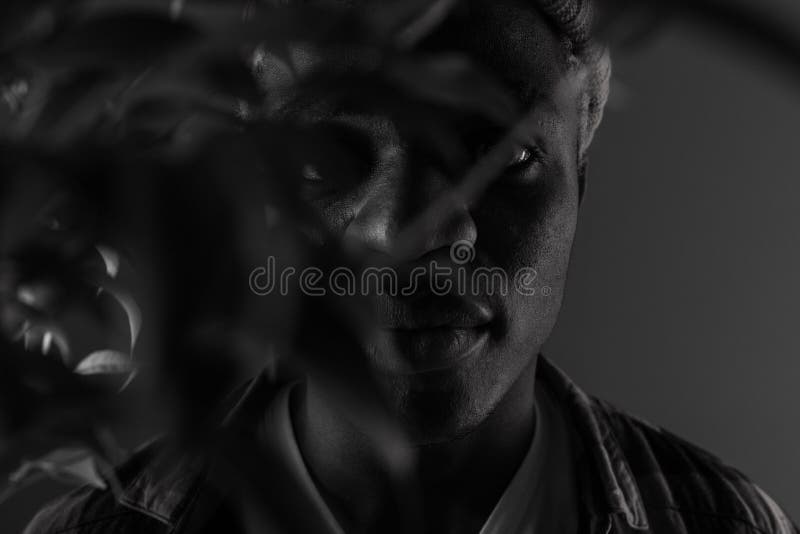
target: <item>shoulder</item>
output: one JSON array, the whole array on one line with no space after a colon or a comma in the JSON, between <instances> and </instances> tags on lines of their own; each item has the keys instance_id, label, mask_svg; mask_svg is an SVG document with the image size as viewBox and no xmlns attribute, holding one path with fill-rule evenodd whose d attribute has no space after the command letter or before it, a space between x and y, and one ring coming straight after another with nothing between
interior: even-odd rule
<instances>
[{"instance_id":1,"label":"shoulder","mask_svg":"<svg viewBox=\"0 0 800 534\"><path fill-rule=\"evenodd\" d=\"M200 513L202 517L225 510L219 494L207 484L214 459L201 451L186 450L170 438L155 440L144 446L115 471L121 488L117 493L85 487L79 488L44 507L34 518L27 528L25 534L96 534L112 532L116 534L167 533L184 526L199 506L197 502L201 495L208 514ZM232 433L250 438L265 406L278 388L273 379L263 373L234 390L220 407L219 417ZM226 524L224 531L230 531L230 525ZM224 521L227 517L219 514Z\"/></svg>"},{"instance_id":2,"label":"shoulder","mask_svg":"<svg viewBox=\"0 0 800 534\"><path fill-rule=\"evenodd\" d=\"M159 523L154 519L123 506L116 502L111 492L82 487L59 498L47 505L39 511L26 528L24 534L83 534L107 532L116 532L120 534L147 532L158 532Z\"/></svg>"},{"instance_id":3,"label":"shoulder","mask_svg":"<svg viewBox=\"0 0 800 534\"><path fill-rule=\"evenodd\" d=\"M754 533L785 534L797 534L798 530L774 500L738 470L725 464L716 456L668 431L625 413L602 401L593 399L596 411L605 418L617 441L638 487L644 506L652 520L662 519L673 523L677 520L685 523L688 531L704 531L696 527L711 522L729 525L730 530L745 528Z\"/></svg>"},{"instance_id":4,"label":"shoulder","mask_svg":"<svg viewBox=\"0 0 800 534\"><path fill-rule=\"evenodd\" d=\"M165 525L155 518L143 513L135 508L125 504L110 490L101 490L84 485L60 497L43 507L34 517L23 534L88 534L112 532L120 534L131 534L145 532L158 534ZM154 451L150 447L136 454L117 470L117 476L123 484L137 478L149 464L153 457Z\"/></svg>"}]
</instances>

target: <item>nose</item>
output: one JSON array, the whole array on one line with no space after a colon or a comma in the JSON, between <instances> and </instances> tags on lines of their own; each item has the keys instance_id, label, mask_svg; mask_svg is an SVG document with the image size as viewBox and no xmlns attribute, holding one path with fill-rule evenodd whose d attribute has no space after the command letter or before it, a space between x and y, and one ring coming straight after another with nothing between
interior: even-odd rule
<instances>
[{"instance_id":1,"label":"nose","mask_svg":"<svg viewBox=\"0 0 800 534\"><path fill-rule=\"evenodd\" d=\"M451 180L429 165L415 164L413 172L409 167L409 151L399 143L391 143L381 149L374 175L365 188L344 234L346 240L358 246L387 255L396 261L412 261L420 258L431 252L462 242L474 244L477 238L477 228L467 203L457 199L451 203L447 213L432 213L428 208L442 195L455 195L455 190ZM424 227L424 233L409 235L409 226L412 222L417 229ZM431 217L429 224L415 226L420 217Z\"/></svg>"}]
</instances>

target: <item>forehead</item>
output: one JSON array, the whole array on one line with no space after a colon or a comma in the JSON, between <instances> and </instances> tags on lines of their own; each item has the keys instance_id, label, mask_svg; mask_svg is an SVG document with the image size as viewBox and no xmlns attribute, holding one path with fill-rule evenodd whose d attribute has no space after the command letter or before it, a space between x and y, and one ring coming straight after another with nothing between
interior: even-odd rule
<instances>
[{"instance_id":1,"label":"forehead","mask_svg":"<svg viewBox=\"0 0 800 534\"><path fill-rule=\"evenodd\" d=\"M466 53L496 76L517 96L523 106L530 105L537 96L545 96L555 88L566 72L567 60L566 48L542 13L536 8L534 0L463 0L453 13L422 46L434 50L456 50Z\"/></svg>"},{"instance_id":2,"label":"forehead","mask_svg":"<svg viewBox=\"0 0 800 534\"><path fill-rule=\"evenodd\" d=\"M497 78L518 101L522 108L529 108L537 98L547 99L567 71L567 55L566 48L542 13L535 6L535 0L460 0L447 17L419 46L422 51L437 52L456 52L465 54ZM296 47L291 54L292 66L277 66L265 64L261 71L264 76L291 76L290 72L301 73L312 71L321 65L338 70L356 66L360 60L346 52ZM367 10L380 0L362 0ZM348 0L331 0L335 3L353 4Z\"/></svg>"}]
</instances>

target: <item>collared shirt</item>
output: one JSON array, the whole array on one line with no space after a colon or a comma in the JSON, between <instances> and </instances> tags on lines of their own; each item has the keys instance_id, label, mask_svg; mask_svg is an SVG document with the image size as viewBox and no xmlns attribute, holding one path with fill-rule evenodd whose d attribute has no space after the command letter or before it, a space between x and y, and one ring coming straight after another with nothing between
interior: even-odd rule
<instances>
[{"instance_id":1,"label":"collared shirt","mask_svg":"<svg viewBox=\"0 0 800 534\"><path fill-rule=\"evenodd\" d=\"M623 413L583 392L561 371L541 356L537 372L537 381L547 384L558 410L574 430L580 452L574 461L575 472L580 475L579 492L578 532L590 534L631 534L645 532L662 534L800 534L796 528L773 500L738 471L725 465L714 456L666 431ZM117 534L193 534L201 532L236 532L236 518L220 507L203 462L188 458L164 466L157 447L147 447L119 469L119 477L124 486L123 494L116 498L111 492L85 488L78 489L43 509L26 530L26 534L92 534L110 532ZM265 375L252 382L237 408L237 412L263 414L266 400L273 400L276 388ZM283 487L273 487L270 495L278 512L286 493ZM318 528L308 527L300 532L318 532ZM287 467L277 464L272 466L276 471ZM294 494L285 502L293 505ZM210 523L215 525L212 530L205 530Z\"/></svg>"},{"instance_id":2,"label":"collared shirt","mask_svg":"<svg viewBox=\"0 0 800 534\"><path fill-rule=\"evenodd\" d=\"M542 532L577 533L578 493L571 449L571 437L567 424L546 384L536 386L536 424L535 433L527 452L515 474L482 528L479 534L532 534ZM290 399L297 384L293 383L280 389L266 410L262 435L265 447L288 471L283 479L284 491L292 495L307 514L314 514L318 534L344 534L344 531L329 508L310 475L297 442L291 419Z\"/></svg>"}]
</instances>

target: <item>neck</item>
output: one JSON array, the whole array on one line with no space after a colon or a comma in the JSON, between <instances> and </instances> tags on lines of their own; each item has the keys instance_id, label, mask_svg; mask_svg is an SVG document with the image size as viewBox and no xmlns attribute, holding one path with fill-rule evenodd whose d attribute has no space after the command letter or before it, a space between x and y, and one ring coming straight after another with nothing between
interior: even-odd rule
<instances>
[{"instance_id":1,"label":"neck","mask_svg":"<svg viewBox=\"0 0 800 534\"><path fill-rule=\"evenodd\" d=\"M409 452L414 461L408 472L398 475L374 446L375 440L360 430L323 397L313 385L309 385L305 399L295 410L294 423L299 445L312 477L346 532L471 532L478 532L508 485L530 446L535 426L534 386L536 365L534 358L490 415L470 432L436 444L415 446Z\"/></svg>"}]
</instances>

